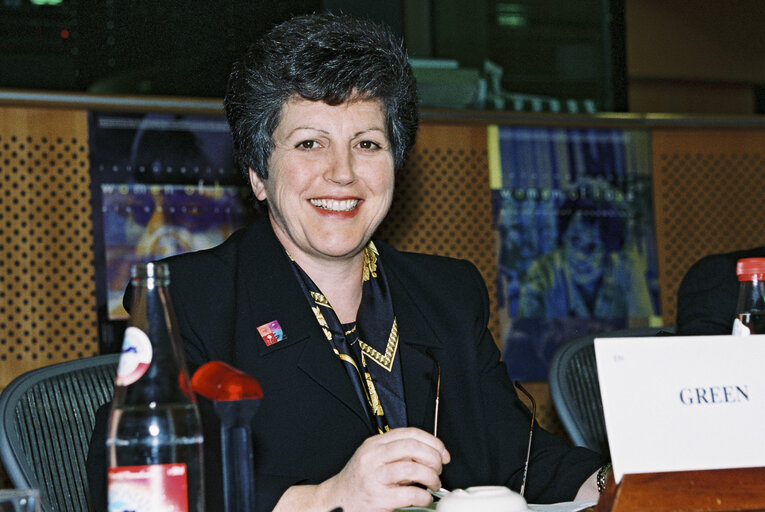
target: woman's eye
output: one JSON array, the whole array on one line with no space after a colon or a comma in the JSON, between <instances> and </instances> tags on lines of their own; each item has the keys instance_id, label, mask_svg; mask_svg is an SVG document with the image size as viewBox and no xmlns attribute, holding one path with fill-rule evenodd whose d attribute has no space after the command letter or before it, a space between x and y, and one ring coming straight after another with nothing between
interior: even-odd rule
<instances>
[{"instance_id":1,"label":"woman's eye","mask_svg":"<svg viewBox=\"0 0 765 512\"><path fill-rule=\"evenodd\" d=\"M296 147L299 149L304 149L306 150L313 149L317 146L317 142L313 140L306 140L298 143Z\"/></svg>"},{"instance_id":2,"label":"woman's eye","mask_svg":"<svg viewBox=\"0 0 765 512\"><path fill-rule=\"evenodd\" d=\"M379 149L381 146L375 142L368 140L364 140L359 143L359 147L362 149L366 150Z\"/></svg>"}]
</instances>

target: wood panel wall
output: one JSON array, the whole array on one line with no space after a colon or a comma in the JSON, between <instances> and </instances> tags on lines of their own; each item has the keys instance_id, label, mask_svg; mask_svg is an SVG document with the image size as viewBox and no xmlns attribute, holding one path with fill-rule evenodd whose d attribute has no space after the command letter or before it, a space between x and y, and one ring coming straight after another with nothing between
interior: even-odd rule
<instances>
[{"instance_id":1,"label":"wood panel wall","mask_svg":"<svg viewBox=\"0 0 765 512\"><path fill-rule=\"evenodd\" d=\"M484 125L438 125L428 124L423 126L405 167L401 169L396 177L396 189L391 210L378 231L378 237L401 250L442 255L469 260L475 264L486 281L492 307L492 314L489 327L496 341L500 344L496 283L496 260L487 154L487 131Z\"/></svg>"},{"instance_id":2,"label":"wood panel wall","mask_svg":"<svg viewBox=\"0 0 765 512\"><path fill-rule=\"evenodd\" d=\"M765 245L765 129L690 129L652 129L653 183L656 232L659 261L662 311L666 326L675 323L677 308L676 293L683 276L690 266L704 255Z\"/></svg>"},{"instance_id":3,"label":"wood panel wall","mask_svg":"<svg viewBox=\"0 0 765 512\"><path fill-rule=\"evenodd\" d=\"M96 354L98 349L90 194L87 120L85 111L0 107L0 388L25 371L57 362Z\"/></svg>"}]
</instances>

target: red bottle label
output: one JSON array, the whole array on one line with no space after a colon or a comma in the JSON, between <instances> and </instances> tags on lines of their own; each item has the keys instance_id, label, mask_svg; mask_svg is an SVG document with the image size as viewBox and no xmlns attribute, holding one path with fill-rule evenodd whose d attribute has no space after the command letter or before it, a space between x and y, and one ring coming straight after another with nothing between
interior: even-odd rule
<instances>
[{"instance_id":1,"label":"red bottle label","mask_svg":"<svg viewBox=\"0 0 765 512\"><path fill-rule=\"evenodd\" d=\"M108 469L108 512L188 512L187 473L186 465L181 463L152 465L113 467Z\"/></svg>"}]
</instances>

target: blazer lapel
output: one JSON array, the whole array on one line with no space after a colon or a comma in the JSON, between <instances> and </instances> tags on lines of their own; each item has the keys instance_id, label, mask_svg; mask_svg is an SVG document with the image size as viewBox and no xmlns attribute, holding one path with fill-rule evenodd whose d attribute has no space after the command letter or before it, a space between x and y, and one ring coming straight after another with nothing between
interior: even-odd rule
<instances>
[{"instance_id":1,"label":"blazer lapel","mask_svg":"<svg viewBox=\"0 0 765 512\"><path fill-rule=\"evenodd\" d=\"M386 259L382 261L391 290L392 298L399 331L399 349L400 353L408 421L410 425L433 433L435 408L436 388L438 374L437 353L442 344L433 331L405 285L396 277L395 270Z\"/></svg>"},{"instance_id":2,"label":"blazer lapel","mask_svg":"<svg viewBox=\"0 0 765 512\"><path fill-rule=\"evenodd\" d=\"M274 234L266 217L258 221L243 244L243 254L253 255L252 259L240 265L241 278L245 285L250 307L249 323L245 327L250 333L260 358L265 366L271 362L297 366L318 384L353 411L371 432L372 427L364 410L350 383L345 369L330 347L314 316L298 283L286 253ZM277 320L283 331L284 339L268 346L257 330L261 325Z\"/></svg>"}]
</instances>

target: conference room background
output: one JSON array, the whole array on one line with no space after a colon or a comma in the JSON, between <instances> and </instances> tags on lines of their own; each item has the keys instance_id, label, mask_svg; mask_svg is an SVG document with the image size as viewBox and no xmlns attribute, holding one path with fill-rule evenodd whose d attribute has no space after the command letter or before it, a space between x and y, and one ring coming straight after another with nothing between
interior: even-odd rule
<instances>
[{"instance_id":1,"label":"conference room background","mask_svg":"<svg viewBox=\"0 0 765 512\"><path fill-rule=\"evenodd\" d=\"M227 7L211 17L206 2L189 2L187 24L172 10L173 2L50 2L2 1L1 27L7 37L0 52L0 226L4 243L0 254L0 387L24 370L118 348L120 320L108 308L107 248L119 249L118 229L105 230L102 219L115 219L127 241L140 239L135 224L154 229L174 225L189 232L209 226L187 221L157 224L155 196L171 204L179 196L192 201L197 213L228 204L230 217L218 220L215 231L225 233L245 220L246 199L226 187L242 187L226 159L225 143L217 144L211 161L205 144L195 145L198 161L188 163L179 155L144 162L145 169L158 164L161 173L140 177L140 164L129 160L147 127L189 140L184 131L220 134L222 86L228 59L181 68L180 79L151 73L162 67L172 69L166 61L152 67L159 53L189 56L188 47L209 46L225 56L234 56L261 21L264 27L297 9L317 10L316 3L277 3L291 12L253 8L252 16L239 16L236 5L256 6L254 2L228 2ZM625 58L626 90L613 76L593 76L584 93L568 82L564 70L551 66L552 71L530 73L539 79L535 87L502 81L502 90L549 100L522 104L519 109L508 99L504 109L461 110L422 107L423 126L410 160L398 176L398 191L390 217L378 235L405 250L424 251L471 259L484 276L493 303L490 327L499 345L505 347L514 323L501 315L506 300L500 271L499 191L491 181L493 130L522 134L538 129L586 140L581 134L635 133L634 175L648 176L641 205L653 214L652 220L641 217L654 247L644 255L655 318L641 318L671 326L675 309L674 294L685 270L701 255L761 244L765 227L750 222L751 208L763 195L761 149L765 140L758 94L765 68L706 52L697 60L692 52L668 75L658 60ZM611 69L604 62L606 40L615 56L620 43L627 57L641 56L636 42L653 35L644 24L652 23L662 29L659 16L636 10L636 4L677 9L678 2L623 2L626 40L607 39L603 27L603 6L620 6L614 2L478 2L469 14L463 2L380 2L383 18L407 37L414 57L458 62L458 69L480 70L486 55L466 57L476 33L487 36L500 30L527 36L525 55L537 55L536 61L556 61L551 55L569 56L575 46L582 55L598 56L582 68ZM750 37L752 25L762 19L762 7L753 2L733 0L728 16L720 16L719 5L702 0L705 20L717 16L716 28L705 32L706 37ZM528 113L551 99L593 100L595 114L561 112ZM548 186L534 187L547 192L558 190L549 179L560 172L548 159L534 167L526 163L527 179L547 179ZM124 147L98 131L119 125L130 142ZM598 13L578 25L561 17L576 8ZM139 31L128 24L162 19L161 28L186 28L172 36L173 30L159 30L155 21ZM756 62L765 52L753 40L748 57ZM506 63L502 79L525 76ZM669 97L675 106L645 110L640 105L661 105ZM610 115L622 109L617 99L627 96L628 112ZM514 56L506 45L491 62L499 63L503 54ZM87 10L103 14L97 23L87 19ZM530 138L525 146L531 155L539 150ZM499 28L469 24L488 19ZM564 337L546 346L541 361ZM143 215L124 214L137 206ZM544 379L543 373L527 376L533 380ZM543 89L542 81L560 89Z\"/></svg>"}]
</instances>

